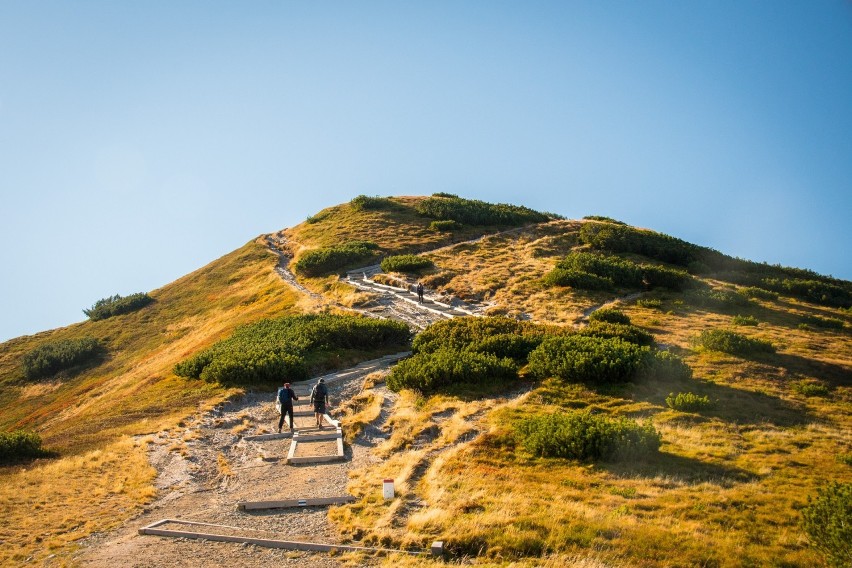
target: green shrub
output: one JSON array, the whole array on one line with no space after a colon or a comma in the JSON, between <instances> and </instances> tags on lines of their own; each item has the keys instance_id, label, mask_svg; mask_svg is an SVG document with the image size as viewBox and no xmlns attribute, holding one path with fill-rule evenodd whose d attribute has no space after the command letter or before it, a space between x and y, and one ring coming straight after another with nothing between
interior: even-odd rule
<instances>
[{"instance_id":1,"label":"green shrub","mask_svg":"<svg viewBox=\"0 0 852 568\"><path fill-rule=\"evenodd\" d=\"M767 288L783 294L787 294L808 301L828 306L845 307L852 305L852 284L848 283L838 284L821 280L797 278L765 278L761 283Z\"/></svg>"},{"instance_id":2,"label":"green shrub","mask_svg":"<svg viewBox=\"0 0 852 568\"><path fill-rule=\"evenodd\" d=\"M770 291L759 287L752 286L741 289L741 293L748 298L753 298L765 300L777 300L779 296L777 292Z\"/></svg>"},{"instance_id":3,"label":"green shrub","mask_svg":"<svg viewBox=\"0 0 852 568\"><path fill-rule=\"evenodd\" d=\"M634 459L657 452L662 442L660 433L649 423L643 424L624 418L610 418L585 412L570 412L562 414L542 414L533 416L518 423L515 428L517 439L527 452L540 457L585 460L619 460Z\"/></svg>"},{"instance_id":4,"label":"green shrub","mask_svg":"<svg viewBox=\"0 0 852 568\"><path fill-rule=\"evenodd\" d=\"M837 318L829 317L831 318L826 318L818 316L811 316L809 315L802 318L804 324L827 329L844 329L844 321Z\"/></svg>"},{"instance_id":5,"label":"green shrub","mask_svg":"<svg viewBox=\"0 0 852 568\"><path fill-rule=\"evenodd\" d=\"M117 295L99 300L90 308L82 311L93 321L100 320L115 316L132 312L140 309L148 305L155 300L146 293L137 293L124 297Z\"/></svg>"},{"instance_id":6,"label":"green shrub","mask_svg":"<svg viewBox=\"0 0 852 568\"><path fill-rule=\"evenodd\" d=\"M366 241L352 241L339 246L322 248L306 251L293 266L294 270L307 276L321 276L344 268L356 263L368 262L376 259L378 246L374 243Z\"/></svg>"},{"instance_id":7,"label":"green shrub","mask_svg":"<svg viewBox=\"0 0 852 568\"><path fill-rule=\"evenodd\" d=\"M416 208L421 215L439 220L451 220L468 225L507 225L514 226L548 221L552 217L525 207L506 204L491 204L483 201L466 199L455 197L430 197L417 203Z\"/></svg>"},{"instance_id":8,"label":"green shrub","mask_svg":"<svg viewBox=\"0 0 852 568\"><path fill-rule=\"evenodd\" d=\"M852 466L852 453L848 452L837 454L836 459L837 462L848 466Z\"/></svg>"},{"instance_id":9,"label":"green shrub","mask_svg":"<svg viewBox=\"0 0 852 568\"><path fill-rule=\"evenodd\" d=\"M732 324L739 326L757 326L760 322L753 316L747 315L745 316L741 315L737 315L732 318Z\"/></svg>"},{"instance_id":10,"label":"green shrub","mask_svg":"<svg viewBox=\"0 0 852 568\"><path fill-rule=\"evenodd\" d=\"M715 405L707 396L703 396L688 392L684 393L683 392L675 394L671 392L665 400L668 406L675 410L686 412L692 412L700 410L713 408Z\"/></svg>"},{"instance_id":11,"label":"green shrub","mask_svg":"<svg viewBox=\"0 0 852 568\"><path fill-rule=\"evenodd\" d=\"M759 339L751 338L736 332L720 329L702 331L695 340L695 344L706 349L737 355L747 355L757 353L774 353L775 349L769 341Z\"/></svg>"},{"instance_id":12,"label":"green shrub","mask_svg":"<svg viewBox=\"0 0 852 568\"><path fill-rule=\"evenodd\" d=\"M630 325L631 323L630 318L620 310L613 308L601 308L591 313L589 316L589 321L596 321L619 324Z\"/></svg>"},{"instance_id":13,"label":"green shrub","mask_svg":"<svg viewBox=\"0 0 852 568\"><path fill-rule=\"evenodd\" d=\"M0 432L0 464L4 465L14 463L25 460L45 456L51 454L42 448L42 441L39 435L34 432L29 432L22 430L17 430L10 432Z\"/></svg>"},{"instance_id":14,"label":"green shrub","mask_svg":"<svg viewBox=\"0 0 852 568\"><path fill-rule=\"evenodd\" d=\"M525 362L532 351L540 345L544 338L544 334L538 335L525 335L511 334L510 333L493 335L472 343L466 349L470 351L482 353L489 353L501 358L507 357L520 362Z\"/></svg>"},{"instance_id":15,"label":"green shrub","mask_svg":"<svg viewBox=\"0 0 852 568\"><path fill-rule=\"evenodd\" d=\"M176 375L229 385L269 384L287 378L293 381L307 379L312 364L324 368L330 366L333 354L342 350L368 351L393 346L405 346L411 337L408 327L400 322L355 316L321 315L290 316L263 320L238 328L232 336L215 344L197 355L176 365L174 371Z\"/></svg>"},{"instance_id":16,"label":"green shrub","mask_svg":"<svg viewBox=\"0 0 852 568\"><path fill-rule=\"evenodd\" d=\"M809 497L807 506L802 509L802 526L812 545L823 554L830 565L838 567L852 566L852 484L846 483L830 482L829 484L818 489L816 498Z\"/></svg>"},{"instance_id":17,"label":"green shrub","mask_svg":"<svg viewBox=\"0 0 852 568\"><path fill-rule=\"evenodd\" d=\"M793 390L802 395L808 397L816 396L821 397L826 397L830 395L830 390L828 386L819 382L807 381L800 381L793 383Z\"/></svg>"},{"instance_id":18,"label":"green shrub","mask_svg":"<svg viewBox=\"0 0 852 568\"><path fill-rule=\"evenodd\" d=\"M445 349L461 351L482 343L496 336L509 335L525 336L530 335L537 337L541 335L543 328L532 323L520 321L505 317L486 317L482 318L455 318L451 320L440 321L429 326L416 336L412 344L413 353L427 353Z\"/></svg>"},{"instance_id":19,"label":"green shrub","mask_svg":"<svg viewBox=\"0 0 852 568\"><path fill-rule=\"evenodd\" d=\"M669 351L650 350L646 355L639 373L639 377L644 379L674 381L685 381L691 379L693 375L693 371L685 361L677 355Z\"/></svg>"},{"instance_id":20,"label":"green shrub","mask_svg":"<svg viewBox=\"0 0 852 568\"><path fill-rule=\"evenodd\" d=\"M464 225L456 221L452 220L437 220L431 222L429 226L430 230L438 232L447 232L459 229Z\"/></svg>"},{"instance_id":21,"label":"green shrub","mask_svg":"<svg viewBox=\"0 0 852 568\"><path fill-rule=\"evenodd\" d=\"M592 215L582 217L584 220L588 220L604 222L616 224L621 225L628 225L621 221L616 220L612 218L604 216Z\"/></svg>"},{"instance_id":22,"label":"green shrub","mask_svg":"<svg viewBox=\"0 0 852 568\"><path fill-rule=\"evenodd\" d=\"M689 263L699 259L701 248L676 238L663 234L610 223L584 223L580 230L580 240L596 249L616 253L636 253L657 260L686 267Z\"/></svg>"},{"instance_id":23,"label":"green shrub","mask_svg":"<svg viewBox=\"0 0 852 568\"><path fill-rule=\"evenodd\" d=\"M383 197L369 197L365 195L358 195L350 201L350 204L356 211L389 209L394 208L396 205L391 199Z\"/></svg>"},{"instance_id":24,"label":"green shrub","mask_svg":"<svg viewBox=\"0 0 852 568\"><path fill-rule=\"evenodd\" d=\"M631 343L642 346L650 346L654 344L654 339L652 335L635 326L599 321L591 321L588 325L579 332L580 335L604 338L619 338Z\"/></svg>"},{"instance_id":25,"label":"green shrub","mask_svg":"<svg viewBox=\"0 0 852 568\"><path fill-rule=\"evenodd\" d=\"M419 273L434 266L431 260L417 255L407 254L409 255L398 255L385 258L381 263L381 267L383 271L388 273L392 272L407 273Z\"/></svg>"},{"instance_id":26,"label":"green shrub","mask_svg":"<svg viewBox=\"0 0 852 568\"><path fill-rule=\"evenodd\" d=\"M685 299L694 306L722 312L738 311L742 308L750 307L754 305L746 296L736 291L728 290L699 289L687 291L684 295Z\"/></svg>"},{"instance_id":27,"label":"green shrub","mask_svg":"<svg viewBox=\"0 0 852 568\"><path fill-rule=\"evenodd\" d=\"M662 309L662 299L641 299L637 300L636 305L643 308L650 309Z\"/></svg>"},{"instance_id":28,"label":"green shrub","mask_svg":"<svg viewBox=\"0 0 852 568\"><path fill-rule=\"evenodd\" d=\"M578 289L591 290L611 290L614 286L612 280L586 272L562 269L557 267L550 271L543 279L544 284L551 286L565 286Z\"/></svg>"},{"instance_id":29,"label":"green shrub","mask_svg":"<svg viewBox=\"0 0 852 568\"><path fill-rule=\"evenodd\" d=\"M428 353L420 353L402 361L393 367L386 380L387 387L394 391L410 389L428 393L447 386L457 384L483 384L509 380L517 378L517 365L509 358L499 358L493 354L443 349Z\"/></svg>"},{"instance_id":30,"label":"green shrub","mask_svg":"<svg viewBox=\"0 0 852 568\"><path fill-rule=\"evenodd\" d=\"M434 197L455 198L459 198L459 196L458 195L446 192L436 192L431 195Z\"/></svg>"},{"instance_id":31,"label":"green shrub","mask_svg":"<svg viewBox=\"0 0 852 568\"><path fill-rule=\"evenodd\" d=\"M542 342L529 356L529 370L532 375L541 378L556 377L569 382L620 382L632 380L642 365L648 350L618 338L608 339L598 337L577 335L546 337Z\"/></svg>"},{"instance_id":32,"label":"green shrub","mask_svg":"<svg viewBox=\"0 0 852 568\"><path fill-rule=\"evenodd\" d=\"M72 369L79 366L96 362L102 357L104 350L96 339L88 337L79 339L60 340L43 344L35 348L24 355L22 364L24 375L27 379L34 380L50 376L62 371Z\"/></svg>"},{"instance_id":33,"label":"green shrub","mask_svg":"<svg viewBox=\"0 0 852 568\"><path fill-rule=\"evenodd\" d=\"M585 252L572 252L557 264L555 268L571 271L591 274L609 280L617 286L632 287L642 287L642 270L638 265L630 261L613 256L609 256Z\"/></svg>"},{"instance_id":34,"label":"green shrub","mask_svg":"<svg viewBox=\"0 0 852 568\"><path fill-rule=\"evenodd\" d=\"M685 271L656 265L641 265L641 269L642 277L645 287L649 289L660 288L664 288L676 291L682 291L691 287L694 281L691 275Z\"/></svg>"}]
</instances>

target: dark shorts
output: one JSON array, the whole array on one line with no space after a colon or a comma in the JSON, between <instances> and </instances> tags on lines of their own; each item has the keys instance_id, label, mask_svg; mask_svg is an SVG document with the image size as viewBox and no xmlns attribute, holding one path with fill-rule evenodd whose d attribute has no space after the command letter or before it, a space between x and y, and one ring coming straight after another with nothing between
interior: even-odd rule
<instances>
[{"instance_id":1,"label":"dark shorts","mask_svg":"<svg viewBox=\"0 0 852 568\"><path fill-rule=\"evenodd\" d=\"M326 412L326 405L324 401L315 401L313 405L315 414L316 413L325 414Z\"/></svg>"}]
</instances>

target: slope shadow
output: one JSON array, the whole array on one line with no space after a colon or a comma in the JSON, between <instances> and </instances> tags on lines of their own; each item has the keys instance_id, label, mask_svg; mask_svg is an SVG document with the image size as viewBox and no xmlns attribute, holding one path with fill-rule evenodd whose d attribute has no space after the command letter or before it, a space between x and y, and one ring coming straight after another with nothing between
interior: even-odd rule
<instances>
[{"instance_id":1,"label":"slope shadow","mask_svg":"<svg viewBox=\"0 0 852 568\"><path fill-rule=\"evenodd\" d=\"M605 470L609 473L622 477L637 477L652 478L663 477L670 480L691 484L711 483L723 487L730 487L736 484L749 482L758 479L758 475L737 467L706 462L665 452L659 452L639 460L619 462L599 462L596 467Z\"/></svg>"},{"instance_id":2,"label":"slope shadow","mask_svg":"<svg viewBox=\"0 0 852 568\"><path fill-rule=\"evenodd\" d=\"M798 355L782 353L776 353L770 357L766 357L766 362L780 366L795 374L813 376L825 381L833 386L848 386L852 385L852 369L838 364L825 362L804 357Z\"/></svg>"},{"instance_id":3,"label":"slope shadow","mask_svg":"<svg viewBox=\"0 0 852 568\"><path fill-rule=\"evenodd\" d=\"M815 419L810 415L805 405L760 392L742 389L715 383L708 380L690 379L677 381L641 383L635 386L633 393L635 400L646 402L667 408L666 397L668 392L690 392L702 396L706 396L716 405L711 409L706 409L696 412L703 418L717 418L727 422L741 424L770 424L776 426L792 426L808 424Z\"/></svg>"}]
</instances>

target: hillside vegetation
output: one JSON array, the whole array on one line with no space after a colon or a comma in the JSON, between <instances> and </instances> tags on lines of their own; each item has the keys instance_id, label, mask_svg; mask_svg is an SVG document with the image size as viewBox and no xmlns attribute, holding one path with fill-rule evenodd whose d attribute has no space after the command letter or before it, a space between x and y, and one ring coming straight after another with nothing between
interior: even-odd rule
<instances>
[{"instance_id":1,"label":"hillside vegetation","mask_svg":"<svg viewBox=\"0 0 852 568\"><path fill-rule=\"evenodd\" d=\"M281 251L291 256L298 281L323 299L298 294L273 271L278 260L261 238L150 294L151 302L137 310L0 344L0 431L36 431L51 457L0 468L0 512L6 520L0 564L67 556L77 539L123 522L156 494L143 435L169 428L241 391L240 384L265 384L291 362L303 373L344 366L405 345L408 330L345 314L339 307L369 305L373 298L337 280L339 272L384 260L398 279L418 277L430 292L487 306L488 317L455 319L427 328L412 341L413 356L396 366L381 385L374 377L361 394L365 408L353 404L360 427L388 410L388 437L349 486L357 501L329 512L342 535L361 543L418 548L443 539L452 555L474 564L529 566L819 566L844 546L842 527L825 520L852 481L852 283L801 269L759 264L603 217L570 220L516 206L487 204L440 193L430 197L359 197L315 214L301 224L272 235ZM93 343L93 356L32 374L24 362ZM391 477L397 482L398 498L385 502L374 480ZM423 565L431 562L394 556L388 565ZM203 373L217 358L232 374ZM813 541L825 525L831 530L825 547ZM345 344L362 333L376 343Z\"/></svg>"}]
</instances>

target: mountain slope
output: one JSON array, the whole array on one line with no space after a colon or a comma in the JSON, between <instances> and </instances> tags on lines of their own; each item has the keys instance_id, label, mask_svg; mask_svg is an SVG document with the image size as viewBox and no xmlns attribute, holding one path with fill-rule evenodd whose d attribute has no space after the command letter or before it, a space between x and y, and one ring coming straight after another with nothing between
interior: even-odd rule
<instances>
[{"instance_id":1,"label":"mountain slope","mask_svg":"<svg viewBox=\"0 0 852 568\"><path fill-rule=\"evenodd\" d=\"M570 252L596 250L583 239L583 227L608 221L565 221L552 216L530 223L437 227L417 209L427 198L403 197L352 202L326 209L300 225L274 235L282 250L298 261L307 253L353 241L369 241L377 247L375 257L421 252L435 267L420 277L430 292L480 304L488 313L567 327L585 324L584 316L599 305L615 304L660 345L684 358L695 374L693 381L640 381L610 389L535 380L505 399L502 392L402 394L393 411L393 435L376 470L362 472L351 489L361 500L335 514L342 532L374 542L420 543L442 536L457 553L536 564L541 554L556 555L555 566L577 557L652 566L674 563L732 565L744 557L758 564L781 561L804 566L818 560L799 532L797 511L813 488L829 477L852 482L852 468L833 456L851 454L852 346L849 310L772 292L738 305L730 295L749 288L732 277L731 265L744 274L753 267L724 261L724 270L705 267L690 276L699 292L624 286L598 291L546 284L546 277ZM367 311L376 298L338 281L336 272L298 280L317 296L299 295L273 271L278 261L263 237L150 295L156 302L134 313L11 340L0 347L0 429L33 428L63 456L41 467L2 469L1 511L18 529L3 539L15 545L6 558L42 558L84 535L118 523L152 495L152 473L143 468L145 447L124 437L174 427L182 418L239 391L175 377L171 367L228 335L239 325L274 316L354 306ZM603 464L532 458L510 444L512 424L529 414L561 412L573 408L590 408L610 416L650 419L664 437L660 456L638 464ZM25 381L19 369L23 355L44 342L89 336L102 341L110 355L100 365L35 383ZM701 331L732 328L775 345L776 353L743 357L702 348L693 343ZM367 479L396 476L405 488L405 505L389 510L372 499ZM683 413L667 408L665 397L672 391L695 392L719 401L713 412ZM765 267L772 275L818 282L829 290L847 290L851 284L804 272ZM637 252L596 251L629 262L674 270L684 268ZM82 529L68 516L69 508L88 518ZM533 392L516 402L513 397L531 388ZM750 325L734 326L737 315ZM413 283L414 275L395 276Z\"/></svg>"}]
</instances>

